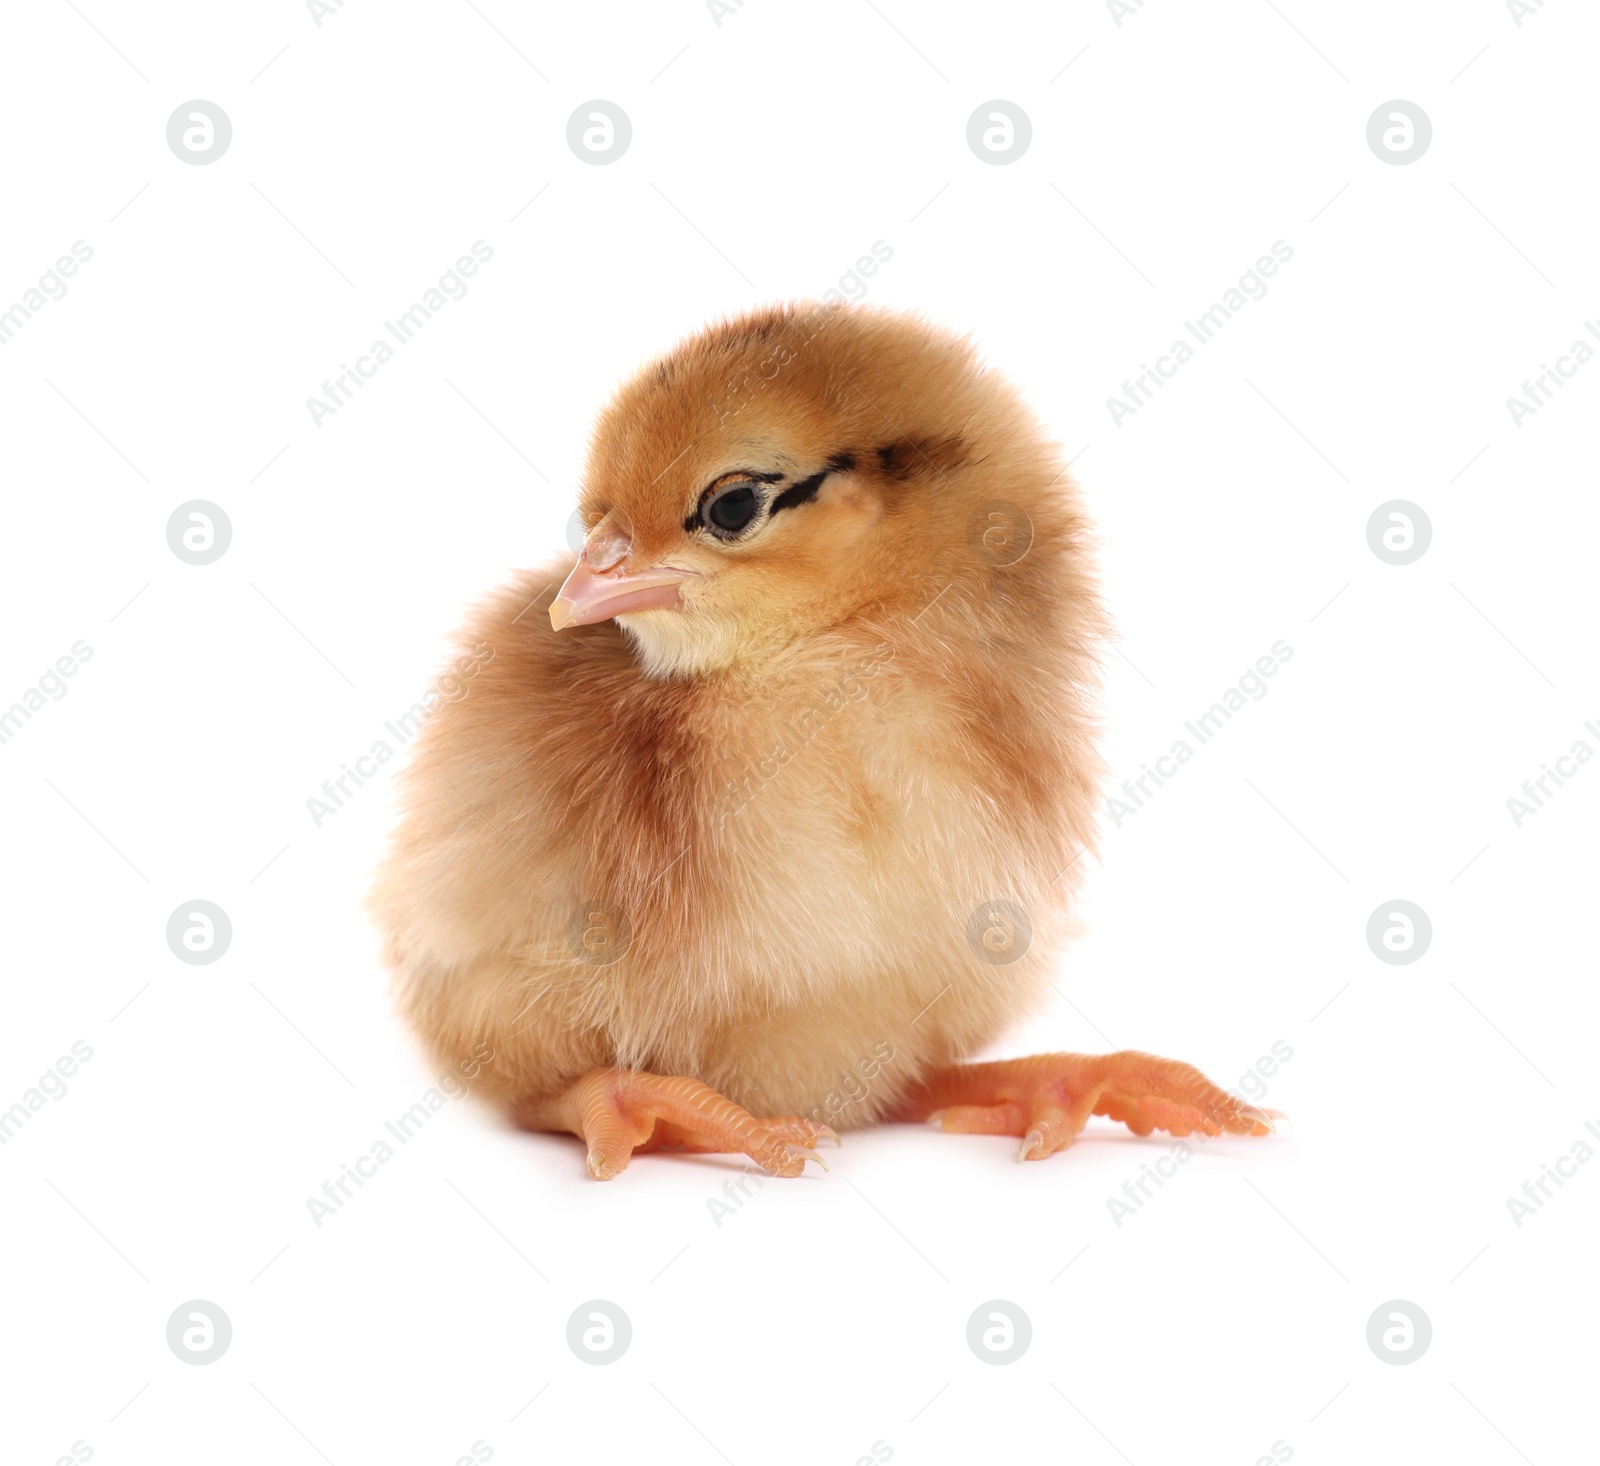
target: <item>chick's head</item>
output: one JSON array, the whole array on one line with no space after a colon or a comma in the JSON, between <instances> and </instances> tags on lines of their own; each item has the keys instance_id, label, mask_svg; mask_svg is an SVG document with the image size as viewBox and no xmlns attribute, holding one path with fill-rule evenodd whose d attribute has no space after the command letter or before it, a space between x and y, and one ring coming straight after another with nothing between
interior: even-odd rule
<instances>
[{"instance_id":1,"label":"chick's head","mask_svg":"<svg viewBox=\"0 0 1600 1466\"><path fill-rule=\"evenodd\" d=\"M983 373L969 344L910 317L845 305L801 305L757 312L708 328L619 388L596 427L579 500L586 538L581 557L549 610L557 630L616 620L652 676L692 676L774 656L792 641L867 612L914 615L943 587L985 568L970 544L973 514L993 493L991 471L1009 455L1030 471L1048 456L1024 410L998 380Z\"/></svg>"}]
</instances>

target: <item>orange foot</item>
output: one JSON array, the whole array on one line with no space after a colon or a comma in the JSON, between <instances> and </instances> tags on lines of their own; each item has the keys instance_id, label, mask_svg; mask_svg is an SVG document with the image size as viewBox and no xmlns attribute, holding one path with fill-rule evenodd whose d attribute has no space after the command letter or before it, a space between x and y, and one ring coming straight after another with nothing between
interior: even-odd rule
<instances>
[{"instance_id":1,"label":"orange foot","mask_svg":"<svg viewBox=\"0 0 1600 1466\"><path fill-rule=\"evenodd\" d=\"M636 1070L596 1069L574 1081L555 1095L517 1105L513 1112L518 1123L531 1130L570 1131L585 1140L589 1170L597 1179L610 1180L627 1166L633 1154L671 1147L693 1152L743 1153L775 1176L800 1176L808 1158L827 1168L812 1146L823 1136L840 1143L832 1128L795 1117L758 1119L701 1082L685 1077L660 1076Z\"/></svg>"},{"instance_id":2,"label":"orange foot","mask_svg":"<svg viewBox=\"0 0 1600 1466\"><path fill-rule=\"evenodd\" d=\"M903 1100L894 1119L935 1123L946 1132L1021 1136L1017 1160L1038 1160L1072 1145L1091 1114L1108 1115L1143 1136L1158 1128L1179 1137L1198 1131L1210 1137L1223 1133L1263 1135L1273 1132L1273 1112L1258 1109L1226 1093L1189 1064L1130 1050L1104 1055L1051 1054L989 1063L952 1066L929 1077Z\"/></svg>"}]
</instances>

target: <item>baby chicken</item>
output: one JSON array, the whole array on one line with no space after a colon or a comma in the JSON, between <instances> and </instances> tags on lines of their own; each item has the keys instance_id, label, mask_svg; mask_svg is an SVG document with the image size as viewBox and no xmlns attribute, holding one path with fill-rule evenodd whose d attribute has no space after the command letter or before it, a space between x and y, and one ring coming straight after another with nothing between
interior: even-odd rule
<instances>
[{"instance_id":1,"label":"baby chicken","mask_svg":"<svg viewBox=\"0 0 1600 1466\"><path fill-rule=\"evenodd\" d=\"M1049 982L1093 835L1099 765L1091 707L1102 626L1086 523L1060 458L1018 396L961 340L907 316L836 303L764 309L707 329L623 385L599 420L583 481L581 556L517 578L480 608L462 635L474 670L428 720L403 783L405 814L372 898L406 1014L443 1061L491 1050L478 1081L523 1127L580 1135L593 1176L610 1179L638 1152L666 1147L743 1153L778 1175L799 1175L818 1138L877 1121L937 1121L945 1131L1020 1136L1022 1160L1067 1148L1094 1113L1138 1131L1267 1133L1271 1120L1186 1065L1135 1052L964 1063L1037 1005Z\"/></svg>"}]
</instances>

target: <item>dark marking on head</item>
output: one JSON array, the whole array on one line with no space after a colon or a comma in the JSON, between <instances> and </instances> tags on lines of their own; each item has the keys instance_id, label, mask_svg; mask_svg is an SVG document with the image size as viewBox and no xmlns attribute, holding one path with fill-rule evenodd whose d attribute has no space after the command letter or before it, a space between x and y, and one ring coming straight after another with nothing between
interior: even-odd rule
<instances>
[{"instance_id":1,"label":"dark marking on head","mask_svg":"<svg viewBox=\"0 0 1600 1466\"><path fill-rule=\"evenodd\" d=\"M918 475L929 474L939 476L962 467L966 461L966 442L959 434L940 438L926 437L914 439L905 438L875 449L879 468L886 474L902 482Z\"/></svg>"},{"instance_id":2,"label":"dark marking on head","mask_svg":"<svg viewBox=\"0 0 1600 1466\"><path fill-rule=\"evenodd\" d=\"M841 473L853 471L856 465L854 454L843 452L834 455L828 459L823 470L797 482L777 496L772 502L770 513L796 507L815 499L824 480L832 473Z\"/></svg>"},{"instance_id":3,"label":"dark marking on head","mask_svg":"<svg viewBox=\"0 0 1600 1466\"><path fill-rule=\"evenodd\" d=\"M828 470L824 470L796 483L775 497L772 502L769 514L775 514L783 510L797 507L814 499L817 495L823 482L828 475Z\"/></svg>"},{"instance_id":4,"label":"dark marking on head","mask_svg":"<svg viewBox=\"0 0 1600 1466\"><path fill-rule=\"evenodd\" d=\"M723 349L741 350L763 345L769 341L781 330L788 326L795 313L791 306L779 306L755 312L747 316L722 322L711 332L711 340L714 345Z\"/></svg>"}]
</instances>

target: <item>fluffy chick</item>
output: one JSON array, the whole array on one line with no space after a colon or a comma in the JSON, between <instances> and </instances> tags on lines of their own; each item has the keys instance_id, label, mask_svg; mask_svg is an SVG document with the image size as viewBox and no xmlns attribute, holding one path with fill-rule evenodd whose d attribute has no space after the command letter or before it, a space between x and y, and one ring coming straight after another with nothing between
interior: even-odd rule
<instances>
[{"instance_id":1,"label":"fluffy chick","mask_svg":"<svg viewBox=\"0 0 1600 1466\"><path fill-rule=\"evenodd\" d=\"M1270 1122L1185 1066L1135 1053L963 1064L1037 1004L1057 958L1093 829L1099 773L1091 706L1103 621L1093 582L1089 529L1059 455L1014 391L979 362L970 343L909 317L860 307L803 305L757 311L703 331L621 387L596 427L582 488L583 555L518 576L475 614L462 635L467 676L436 707L404 778L404 818L372 899L409 1020L444 1061L489 1051L479 1084L526 1126L582 1135L593 1175L611 1177L640 1149L741 1150L778 1174L798 1174L817 1136L883 1119L940 1119L944 1129L1021 1135L1023 1159L1068 1146L1091 1113L1109 1114L1140 1130L1264 1132Z\"/></svg>"}]
</instances>

